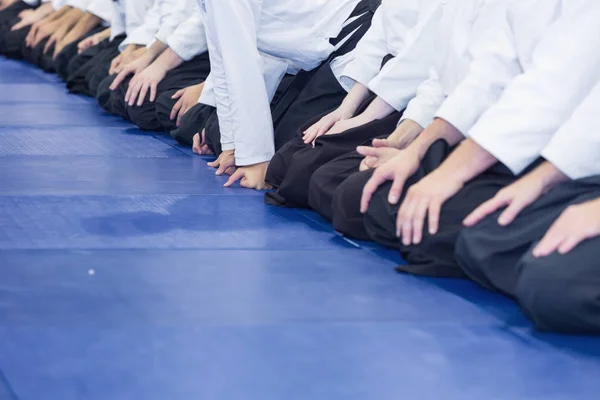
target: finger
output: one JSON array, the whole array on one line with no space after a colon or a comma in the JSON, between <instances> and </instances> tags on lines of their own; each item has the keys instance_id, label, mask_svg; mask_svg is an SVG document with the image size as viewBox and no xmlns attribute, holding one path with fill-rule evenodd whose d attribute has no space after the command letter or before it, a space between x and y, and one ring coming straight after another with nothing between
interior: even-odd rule
<instances>
[{"instance_id":1,"label":"finger","mask_svg":"<svg viewBox=\"0 0 600 400\"><path fill-rule=\"evenodd\" d=\"M230 176L233 175L234 172L235 174L236 168L235 166L231 166L233 167L229 167L225 170L225 174L230 175Z\"/></svg>"},{"instance_id":2,"label":"finger","mask_svg":"<svg viewBox=\"0 0 600 400\"><path fill-rule=\"evenodd\" d=\"M127 76L129 74L128 70L124 69L119 73L113 82L110 87L110 90L114 91L115 90L118 88Z\"/></svg>"},{"instance_id":3,"label":"finger","mask_svg":"<svg viewBox=\"0 0 600 400\"><path fill-rule=\"evenodd\" d=\"M208 162L207 165L214 168L218 168L220 164L220 160L218 157L217 159L211 162Z\"/></svg>"},{"instance_id":4,"label":"finger","mask_svg":"<svg viewBox=\"0 0 600 400\"><path fill-rule=\"evenodd\" d=\"M235 183L237 181L241 179L245 176L244 170L240 168L241 169L236 170L229 178L228 180L224 185L225 187L229 187Z\"/></svg>"},{"instance_id":5,"label":"finger","mask_svg":"<svg viewBox=\"0 0 600 400\"><path fill-rule=\"evenodd\" d=\"M510 200L509 198L502 198L497 196L482 204L466 217L463 222L464 225L469 227L473 226L477 224L486 217L506 205L509 204Z\"/></svg>"},{"instance_id":6,"label":"finger","mask_svg":"<svg viewBox=\"0 0 600 400\"><path fill-rule=\"evenodd\" d=\"M185 89L181 89L176 92L175 93L172 97L172 99L178 99L185 93Z\"/></svg>"},{"instance_id":7,"label":"finger","mask_svg":"<svg viewBox=\"0 0 600 400\"><path fill-rule=\"evenodd\" d=\"M46 43L43 50L43 53L46 54L50 47L55 41L55 37L51 37Z\"/></svg>"},{"instance_id":8,"label":"finger","mask_svg":"<svg viewBox=\"0 0 600 400\"><path fill-rule=\"evenodd\" d=\"M382 148L389 147L389 143L387 139L374 139L372 142L372 146L376 148Z\"/></svg>"},{"instance_id":9,"label":"finger","mask_svg":"<svg viewBox=\"0 0 600 400\"><path fill-rule=\"evenodd\" d=\"M400 199L405 182L405 178L400 174L396 174L393 181L392 186L388 195L388 202L393 205L398 204Z\"/></svg>"},{"instance_id":10,"label":"finger","mask_svg":"<svg viewBox=\"0 0 600 400\"><path fill-rule=\"evenodd\" d=\"M243 188L252 189L256 189L260 190L257 186L257 185L252 182L244 176L240 181L240 186Z\"/></svg>"},{"instance_id":11,"label":"finger","mask_svg":"<svg viewBox=\"0 0 600 400\"><path fill-rule=\"evenodd\" d=\"M364 158L361 162L360 166L359 167L359 171L362 172L366 171L370 169L371 169L370 164L369 166L368 158Z\"/></svg>"},{"instance_id":12,"label":"finger","mask_svg":"<svg viewBox=\"0 0 600 400\"><path fill-rule=\"evenodd\" d=\"M193 152L197 154L201 154L201 147L200 140L200 136L197 132L193 137L193 143L192 148Z\"/></svg>"},{"instance_id":13,"label":"finger","mask_svg":"<svg viewBox=\"0 0 600 400\"><path fill-rule=\"evenodd\" d=\"M564 237L555 227L551 227L544 237L540 242L535 248L533 252L533 255L538 258L547 256L554 252L562 242Z\"/></svg>"},{"instance_id":14,"label":"finger","mask_svg":"<svg viewBox=\"0 0 600 400\"><path fill-rule=\"evenodd\" d=\"M504 226L511 224L522 210L528 205L524 202L516 200L513 200L504 211L503 211L498 220L499 225Z\"/></svg>"},{"instance_id":15,"label":"finger","mask_svg":"<svg viewBox=\"0 0 600 400\"><path fill-rule=\"evenodd\" d=\"M581 233L577 233L576 235L568 237L568 238L561 243L558 247L558 253L562 255L566 254L570 252L582 242L585 238Z\"/></svg>"},{"instance_id":16,"label":"finger","mask_svg":"<svg viewBox=\"0 0 600 400\"><path fill-rule=\"evenodd\" d=\"M361 155L367 157L373 157L378 158L382 155L382 151L380 149L368 146L358 146L356 150Z\"/></svg>"},{"instance_id":17,"label":"finger","mask_svg":"<svg viewBox=\"0 0 600 400\"><path fill-rule=\"evenodd\" d=\"M154 102L156 98L157 88L157 83L155 82L151 82L150 85L150 98L149 100L150 102Z\"/></svg>"},{"instance_id":18,"label":"finger","mask_svg":"<svg viewBox=\"0 0 600 400\"><path fill-rule=\"evenodd\" d=\"M147 83L143 83L141 86L141 90L140 90L138 99L137 100L137 106L141 106L144 102L148 93L149 89L149 85ZM131 100L131 104L135 103L135 98Z\"/></svg>"},{"instance_id":19,"label":"finger","mask_svg":"<svg viewBox=\"0 0 600 400\"><path fill-rule=\"evenodd\" d=\"M413 220L412 243L416 245L420 244L423 236L423 229L426 215L429 209L431 211L431 204L426 201L420 201L417 206L414 215Z\"/></svg>"},{"instance_id":20,"label":"finger","mask_svg":"<svg viewBox=\"0 0 600 400\"><path fill-rule=\"evenodd\" d=\"M201 155L213 155L214 153L210 150L209 146L205 144L201 144L200 148L201 150ZM225 172L228 173L228 171Z\"/></svg>"},{"instance_id":21,"label":"finger","mask_svg":"<svg viewBox=\"0 0 600 400\"><path fill-rule=\"evenodd\" d=\"M369 204L371 200L373 195L380 185L384 183L386 180L383 174L374 173L365 186L364 186L361 198L360 210L363 214L367 212Z\"/></svg>"},{"instance_id":22,"label":"finger","mask_svg":"<svg viewBox=\"0 0 600 400\"><path fill-rule=\"evenodd\" d=\"M177 101L173 107L170 114L170 120L174 120L178 115L178 113L182 106L182 101L181 99Z\"/></svg>"},{"instance_id":23,"label":"finger","mask_svg":"<svg viewBox=\"0 0 600 400\"><path fill-rule=\"evenodd\" d=\"M405 246L411 245L412 241L413 219L415 212L417 206L419 201L411 196L407 196L401 206L398 214L398 218L397 233L399 233L398 237L402 237L402 241Z\"/></svg>"},{"instance_id":24,"label":"finger","mask_svg":"<svg viewBox=\"0 0 600 400\"><path fill-rule=\"evenodd\" d=\"M124 99L125 103L129 105L130 100L136 96L137 96L139 90L136 86L135 82L132 78L129 83L127 87L126 93Z\"/></svg>"},{"instance_id":25,"label":"finger","mask_svg":"<svg viewBox=\"0 0 600 400\"><path fill-rule=\"evenodd\" d=\"M304 137L303 137L305 145L310 143L316 139L316 134L317 128L313 126L306 131Z\"/></svg>"},{"instance_id":26,"label":"finger","mask_svg":"<svg viewBox=\"0 0 600 400\"><path fill-rule=\"evenodd\" d=\"M434 235L437 234L439 227L439 223L441 211L441 203L433 201L429 206L428 211L428 230L430 235Z\"/></svg>"}]
</instances>

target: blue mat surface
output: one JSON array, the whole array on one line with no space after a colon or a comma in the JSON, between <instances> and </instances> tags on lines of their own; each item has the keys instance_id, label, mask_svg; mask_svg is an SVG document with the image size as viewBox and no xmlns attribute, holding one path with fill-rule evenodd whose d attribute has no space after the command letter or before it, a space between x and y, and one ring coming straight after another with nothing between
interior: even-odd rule
<instances>
[{"instance_id":1,"label":"blue mat surface","mask_svg":"<svg viewBox=\"0 0 600 400\"><path fill-rule=\"evenodd\" d=\"M155 400L198 399L251 400L399 400L596 400L600 391L600 339L538 334L513 302L465 281L416 278L397 274L393 269L401 260L396 252L367 243L349 241L336 234L328 223L311 211L272 208L264 205L261 193L222 187L225 178L216 177L204 158L196 156L166 136L139 131L123 121L102 112L92 100L69 95L55 77L18 62L0 59L0 384L0 400Z\"/></svg>"}]
</instances>

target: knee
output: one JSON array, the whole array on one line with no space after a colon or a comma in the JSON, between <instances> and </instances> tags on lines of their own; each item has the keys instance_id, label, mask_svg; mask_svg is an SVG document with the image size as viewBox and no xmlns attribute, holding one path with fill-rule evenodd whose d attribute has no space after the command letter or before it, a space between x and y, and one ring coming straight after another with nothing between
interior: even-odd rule
<instances>
[{"instance_id":1,"label":"knee","mask_svg":"<svg viewBox=\"0 0 600 400\"><path fill-rule=\"evenodd\" d=\"M108 112L112 112L110 105L110 100L111 92L110 87L112 83L116 77L116 75L112 75L105 78L99 83L96 94L96 98L100 106Z\"/></svg>"},{"instance_id":2,"label":"knee","mask_svg":"<svg viewBox=\"0 0 600 400\"><path fill-rule=\"evenodd\" d=\"M368 209L364 216L364 225L366 233L371 240L384 244L390 247L397 247L399 240L396 235L396 218L399 206L388 203L388 193L391 187L391 182L387 182L381 186L373 195L369 203Z\"/></svg>"},{"instance_id":3,"label":"knee","mask_svg":"<svg viewBox=\"0 0 600 400\"><path fill-rule=\"evenodd\" d=\"M277 151L271 160L267 173L267 182L275 188L278 188L282 183L289 167L289 164L294 153L296 147L294 142L290 142Z\"/></svg>"},{"instance_id":4,"label":"knee","mask_svg":"<svg viewBox=\"0 0 600 400\"><path fill-rule=\"evenodd\" d=\"M154 102L146 101L140 106L136 105L130 106L124 104L124 100L120 99L119 101L123 101L127 119L141 129L148 131L157 131L162 130L162 126L158 121L156 117L156 108ZM117 94L120 91L116 91ZM118 101L113 99L112 101Z\"/></svg>"},{"instance_id":5,"label":"knee","mask_svg":"<svg viewBox=\"0 0 600 400\"><path fill-rule=\"evenodd\" d=\"M521 272L516 291L518 301L526 314L540 330L567 333L595 334L600 333L600 284L598 277L582 276L573 273L574 268L576 272L581 266L569 261L569 257L554 255L540 259L536 259L529 253L520 263L519 268ZM585 263L595 264L595 260L578 260Z\"/></svg>"},{"instance_id":6,"label":"knee","mask_svg":"<svg viewBox=\"0 0 600 400\"><path fill-rule=\"evenodd\" d=\"M331 205L332 209L332 220L335 229L344 234L351 237L363 240L369 240L370 236L366 229L364 216L360 211L360 204L363 188L372 175L373 171L364 171L355 173L342 182L334 192ZM319 177L320 182L315 182L315 185L320 184L325 177L323 172Z\"/></svg>"},{"instance_id":7,"label":"knee","mask_svg":"<svg viewBox=\"0 0 600 400\"><path fill-rule=\"evenodd\" d=\"M332 220L333 218L333 208L332 210L333 194L330 190L326 190L328 184L332 179L332 172L330 168L328 168L328 164L325 165L317 169L311 177L309 182L308 199L309 206L314 210L318 212L327 219Z\"/></svg>"},{"instance_id":8,"label":"knee","mask_svg":"<svg viewBox=\"0 0 600 400\"><path fill-rule=\"evenodd\" d=\"M156 109L156 117L158 121L161 125L164 130L169 132L176 129L176 121L171 120L170 115L173 107L177 101L171 98L175 93L175 91L168 91L158 96L155 107Z\"/></svg>"},{"instance_id":9,"label":"knee","mask_svg":"<svg viewBox=\"0 0 600 400\"><path fill-rule=\"evenodd\" d=\"M504 285L492 278L496 275L507 275L499 271L494 271L494 269L508 269L515 270L514 265L509 266L502 262L491 263L494 246L486 238L493 238L488 231L485 226L488 221L484 220L474 227L463 228L458 237L455 248L455 258L459 266L467 276L480 285L490 290L498 290L501 286L504 293L510 295L514 295L514 283L516 280L516 276L512 277L513 284L509 285Z\"/></svg>"}]
</instances>

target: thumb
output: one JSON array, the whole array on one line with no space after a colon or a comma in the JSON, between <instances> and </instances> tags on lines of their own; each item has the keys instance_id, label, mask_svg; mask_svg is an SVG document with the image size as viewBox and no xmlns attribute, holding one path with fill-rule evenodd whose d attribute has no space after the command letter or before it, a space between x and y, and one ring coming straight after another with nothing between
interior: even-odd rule
<instances>
[{"instance_id":1,"label":"thumb","mask_svg":"<svg viewBox=\"0 0 600 400\"><path fill-rule=\"evenodd\" d=\"M367 146L360 146L356 149L359 154L360 154L366 157L377 157L381 156L382 152L380 148L376 148Z\"/></svg>"}]
</instances>

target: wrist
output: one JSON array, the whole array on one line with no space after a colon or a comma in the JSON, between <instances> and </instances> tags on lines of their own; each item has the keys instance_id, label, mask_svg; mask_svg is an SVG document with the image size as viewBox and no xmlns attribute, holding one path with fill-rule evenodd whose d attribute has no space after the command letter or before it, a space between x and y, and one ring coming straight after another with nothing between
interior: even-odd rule
<instances>
[{"instance_id":1,"label":"wrist","mask_svg":"<svg viewBox=\"0 0 600 400\"><path fill-rule=\"evenodd\" d=\"M550 190L557 185L562 182L568 181L569 177L563 173L553 164L549 162L545 162L534 171L533 174L542 184L545 191L549 191Z\"/></svg>"}]
</instances>

